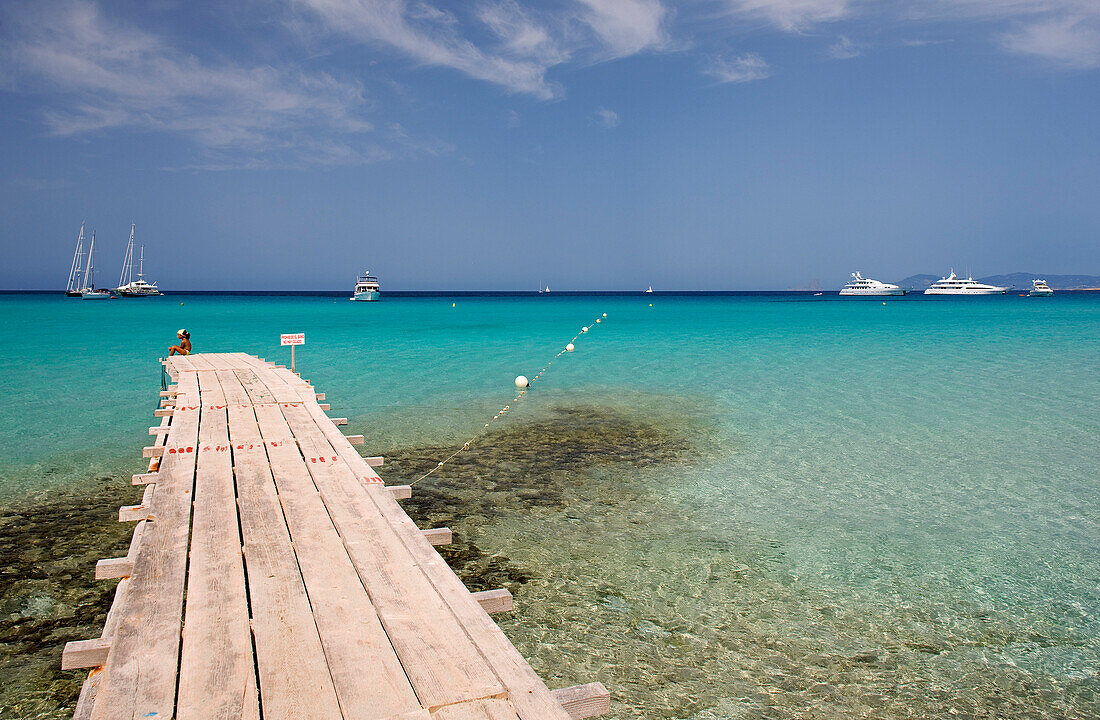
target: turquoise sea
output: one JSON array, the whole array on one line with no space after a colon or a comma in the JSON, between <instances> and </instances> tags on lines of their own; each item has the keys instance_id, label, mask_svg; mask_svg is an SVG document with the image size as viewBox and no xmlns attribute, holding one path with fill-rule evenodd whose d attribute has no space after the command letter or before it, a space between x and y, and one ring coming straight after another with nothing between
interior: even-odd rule
<instances>
[{"instance_id":1,"label":"turquoise sea","mask_svg":"<svg viewBox=\"0 0 1100 720\"><path fill-rule=\"evenodd\" d=\"M82 675L57 671L62 643L97 633L111 588L92 581L94 559L124 552L126 528L117 529L112 509L140 497L127 478L145 467L140 457L162 380L158 363L181 326L190 330L196 351L244 351L289 364L279 332L305 332L297 367L366 440L363 453L388 457L381 474L390 483L408 482L474 434L513 396L515 375L534 375L582 326L607 313L465 456L419 485L408 510L423 526L450 524L457 541L445 554L470 586L510 586L518 609L498 621L551 687L600 680L613 692L613 718L1095 718L1100 710L1100 294L1062 293L1054 297L850 299L829 295L667 296L391 297L370 305L327 296L182 295L92 303L51 295L0 295L0 676L0 718L64 717Z\"/></svg>"}]
</instances>

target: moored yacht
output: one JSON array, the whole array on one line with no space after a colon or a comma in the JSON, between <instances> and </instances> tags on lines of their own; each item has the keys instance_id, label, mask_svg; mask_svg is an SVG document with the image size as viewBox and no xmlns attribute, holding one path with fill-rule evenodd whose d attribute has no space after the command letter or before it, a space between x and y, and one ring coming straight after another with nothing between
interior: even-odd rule
<instances>
[{"instance_id":1,"label":"moored yacht","mask_svg":"<svg viewBox=\"0 0 1100 720\"><path fill-rule=\"evenodd\" d=\"M380 287L378 279L372 275L368 271L358 277L352 298L349 299L356 301L376 301L380 299Z\"/></svg>"},{"instance_id":2,"label":"moored yacht","mask_svg":"<svg viewBox=\"0 0 1100 720\"><path fill-rule=\"evenodd\" d=\"M83 250L85 223L82 222L79 233L66 289L66 295L70 297L82 297L84 268L83 265Z\"/></svg>"},{"instance_id":3,"label":"moored yacht","mask_svg":"<svg viewBox=\"0 0 1100 720\"><path fill-rule=\"evenodd\" d=\"M93 229L93 231L89 246L87 259L80 297L85 300L111 299L113 297L109 289L103 288L96 289L94 286L94 269L93 260L95 233Z\"/></svg>"},{"instance_id":4,"label":"moored yacht","mask_svg":"<svg viewBox=\"0 0 1100 720\"><path fill-rule=\"evenodd\" d=\"M1053 296L1054 292L1049 286L1045 280L1035 279L1032 282L1033 286L1026 296L1031 297L1048 297Z\"/></svg>"},{"instance_id":5,"label":"moored yacht","mask_svg":"<svg viewBox=\"0 0 1100 720\"><path fill-rule=\"evenodd\" d=\"M134 242L134 224L132 224L130 235L119 281L119 286L115 289L120 297L137 297L156 296L161 294L155 283L150 284L143 279L143 264L144 246L141 246L139 258L139 271L137 280L132 280L132 257Z\"/></svg>"},{"instance_id":6,"label":"moored yacht","mask_svg":"<svg viewBox=\"0 0 1100 720\"><path fill-rule=\"evenodd\" d=\"M958 278L952 269L949 275L937 281L924 291L924 295L984 295L1005 294L1009 288L980 283L969 277L965 279Z\"/></svg>"},{"instance_id":7,"label":"moored yacht","mask_svg":"<svg viewBox=\"0 0 1100 720\"><path fill-rule=\"evenodd\" d=\"M851 280L840 290L839 295L844 296L891 296L904 295L909 291L896 285L868 278L863 278L858 271L851 274Z\"/></svg>"}]
</instances>

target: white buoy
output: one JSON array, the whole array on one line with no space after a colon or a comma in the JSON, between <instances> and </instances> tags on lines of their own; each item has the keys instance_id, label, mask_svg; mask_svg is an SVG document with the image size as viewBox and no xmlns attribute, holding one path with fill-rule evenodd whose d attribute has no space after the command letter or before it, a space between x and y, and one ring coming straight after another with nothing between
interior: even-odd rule
<instances>
[{"instance_id":1,"label":"white buoy","mask_svg":"<svg viewBox=\"0 0 1100 720\"><path fill-rule=\"evenodd\" d=\"M573 343L569 343L566 347L566 351L569 352L574 352L575 348L574 344Z\"/></svg>"},{"instance_id":2,"label":"white buoy","mask_svg":"<svg viewBox=\"0 0 1100 720\"><path fill-rule=\"evenodd\" d=\"M602 322L602 318L598 318L596 321L596 323L600 323Z\"/></svg>"},{"instance_id":3,"label":"white buoy","mask_svg":"<svg viewBox=\"0 0 1100 720\"><path fill-rule=\"evenodd\" d=\"M521 389L529 386L528 377L521 375L516 377L515 382L516 387Z\"/></svg>"},{"instance_id":4,"label":"white buoy","mask_svg":"<svg viewBox=\"0 0 1100 720\"><path fill-rule=\"evenodd\" d=\"M607 316L607 313L603 313L602 316L604 318L608 317Z\"/></svg>"},{"instance_id":5,"label":"white buoy","mask_svg":"<svg viewBox=\"0 0 1100 720\"><path fill-rule=\"evenodd\" d=\"M586 333L589 331L589 327L585 326L586 327L582 327L581 331L582 333Z\"/></svg>"}]
</instances>

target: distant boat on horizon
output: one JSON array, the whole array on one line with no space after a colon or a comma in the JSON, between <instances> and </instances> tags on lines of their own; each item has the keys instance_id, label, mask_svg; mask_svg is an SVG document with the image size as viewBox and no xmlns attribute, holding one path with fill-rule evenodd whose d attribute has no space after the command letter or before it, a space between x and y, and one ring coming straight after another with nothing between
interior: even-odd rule
<instances>
[{"instance_id":1,"label":"distant boat on horizon","mask_svg":"<svg viewBox=\"0 0 1100 720\"><path fill-rule=\"evenodd\" d=\"M924 295L985 295L1006 294L1009 288L1005 287L979 283L971 277L964 279L958 278L952 268L949 276L941 278L924 291Z\"/></svg>"},{"instance_id":2,"label":"distant boat on horizon","mask_svg":"<svg viewBox=\"0 0 1100 720\"><path fill-rule=\"evenodd\" d=\"M851 279L839 292L839 296L895 296L904 295L909 291L899 286L864 277L858 271L851 273Z\"/></svg>"},{"instance_id":3,"label":"distant boat on horizon","mask_svg":"<svg viewBox=\"0 0 1100 720\"><path fill-rule=\"evenodd\" d=\"M643 292L646 294L649 294L654 292L652 286L653 285L649 285L647 289Z\"/></svg>"},{"instance_id":4,"label":"distant boat on horizon","mask_svg":"<svg viewBox=\"0 0 1100 720\"><path fill-rule=\"evenodd\" d=\"M376 301L380 299L380 285L378 279L370 274L369 270L362 275L358 276L354 290L353 295L350 299L354 301Z\"/></svg>"},{"instance_id":5,"label":"distant boat on horizon","mask_svg":"<svg viewBox=\"0 0 1100 720\"><path fill-rule=\"evenodd\" d=\"M1049 297L1053 296L1054 292L1049 286L1045 280L1039 279L1034 279L1032 282L1032 288L1027 294L1028 297Z\"/></svg>"}]
</instances>

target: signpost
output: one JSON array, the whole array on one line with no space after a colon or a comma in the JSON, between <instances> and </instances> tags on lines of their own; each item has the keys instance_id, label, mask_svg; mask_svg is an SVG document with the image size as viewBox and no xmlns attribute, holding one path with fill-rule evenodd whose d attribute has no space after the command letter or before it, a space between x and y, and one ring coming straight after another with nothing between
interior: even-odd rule
<instances>
[{"instance_id":1,"label":"signpost","mask_svg":"<svg viewBox=\"0 0 1100 720\"><path fill-rule=\"evenodd\" d=\"M291 346L291 368L292 372L295 372L295 346L305 344L305 337L304 333L294 333L290 334L280 334L281 346Z\"/></svg>"}]
</instances>

